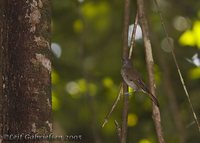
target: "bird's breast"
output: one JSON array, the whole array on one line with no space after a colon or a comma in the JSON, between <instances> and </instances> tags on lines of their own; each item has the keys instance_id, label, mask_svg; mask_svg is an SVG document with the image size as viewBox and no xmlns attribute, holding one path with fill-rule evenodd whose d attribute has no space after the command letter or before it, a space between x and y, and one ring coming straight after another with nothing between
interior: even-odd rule
<instances>
[{"instance_id":1,"label":"bird's breast","mask_svg":"<svg viewBox=\"0 0 200 143\"><path fill-rule=\"evenodd\" d=\"M127 71L122 69L121 72L121 74L123 78L127 85L131 87L134 91L138 90L138 86L134 83L134 79L133 81L131 75L126 74L129 72L125 72Z\"/></svg>"}]
</instances>

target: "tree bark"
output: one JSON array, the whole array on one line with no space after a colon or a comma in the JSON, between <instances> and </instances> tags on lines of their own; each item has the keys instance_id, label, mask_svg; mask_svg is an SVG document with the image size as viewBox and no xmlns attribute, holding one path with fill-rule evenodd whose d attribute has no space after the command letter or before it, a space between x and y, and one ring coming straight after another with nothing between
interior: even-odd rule
<instances>
[{"instance_id":1,"label":"tree bark","mask_svg":"<svg viewBox=\"0 0 200 143\"><path fill-rule=\"evenodd\" d=\"M142 30L143 38L145 49L146 58L147 68L149 80L149 85L151 93L155 96L155 88L154 71L154 63L153 59L152 50L149 33L149 29L146 14L145 15L144 1L142 0L137 0L138 11L139 15L139 19L141 26ZM158 107L153 103L153 115L152 115L154 122L156 130L158 141L160 143L165 143L162 130L161 122L160 111Z\"/></svg>"},{"instance_id":2,"label":"tree bark","mask_svg":"<svg viewBox=\"0 0 200 143\"><path fill-rule=\"evenodd\" d=\"M3 97L8 99L6 104L8 108L7 112L7 116L6 123L8 125L3 133L3 134L12 135L16 134L18 135L22 134L24 138L20 138L20 142L35 142L29 139L24 135L33 134L43 135L47 135L52 132L51 109L51 80L50 76L51 72L50 49L50 20L51 16L50 7L50 1L46 0L28 0L24 1L12 0L6 0L6 24L7 30L6 41L8 41L3 54L4 54L6 63L5 68L5 72L2 76L3 82ZM37 140L38 143L48 142L48 140ZM8 137L3 139L6 142L10 142ZM19 142L19 140L17 139L12 142Z\"/></svg>"},{"instance_id":3,"label":"tree bark","mask_svg":"<svg viewBox=\"0 0 200 143\"><path fill-rule=\"evenodd\" d=\"M121 136L120 136L121 138L120 143L126 143L127 137L127 126L128 116L129 100L129 96L125 95L127 94L124 94L128 92L128 86L123 80L123 87L122 85L123 91L123 108L122 119ZM128 41L128 32L130 17L130 0L124 0L124 21L123 38L123 49L122 58L124 59L128 59L129 54Z\"/></svg>"},{"instance_id":4,"label":"tree bark","mask_svg":"<svg viewBox=\"0 0 200 143\"><path fill-rule=\"evenodd\" d=\"M5 72L6 63L7 61L5 59L5 54L4 54L7 44L7 36L6 19L6 2L5 0L1 0L0 3L0 78L1 76L0 81L0 136L2 137L4 132L7 127L7 123L6 122L8 118L7 117L7 96L4 95L7 95L3 93L5 93L5 84L3 82L3 76ZM0 142L2 142L2 140L4 139L0 138Z\"/></svg>"}]
</instances>

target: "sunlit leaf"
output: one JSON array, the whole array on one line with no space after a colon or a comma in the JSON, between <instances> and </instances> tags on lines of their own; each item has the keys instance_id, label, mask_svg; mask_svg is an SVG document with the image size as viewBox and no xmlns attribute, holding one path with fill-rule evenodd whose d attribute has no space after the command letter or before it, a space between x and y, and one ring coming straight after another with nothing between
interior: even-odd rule
<instances>
[{"instance_id":1,"label":"sunlit leaf","mask_svg":"<svg viewBox=\"0 0 200 143\"><path fill-rule=\"evenodd\" d=\"M200 21L197 21L194 23L193 32L195 36L195 39L197 47L200 48Z\"/></svg>"},{"instance_id":2,"label":"sunlit leaf","mask_svg":"<svg viewBox=\"0 0 200 143\"><path fill-rule=\"evenodd\" d=\"M191 30L187 30L187 31L183 33L179 39L180 44L182 45L195 46L196 43L195 40L193 33Z\"/></svg>"},{"instance_id":3,"label":"sunlit leaf","mask_svg":"<svg viewBox=\"0 0 200 143\"><path fill-rule=\"evenodd\" d=\"M192 30L188 30L186 31L180 36L179 41L180 44L190 46L194 46L196 45L199 49L200 47L200 21L195 21L193 25L193 29Z\"/></svg>"}]
</instances>

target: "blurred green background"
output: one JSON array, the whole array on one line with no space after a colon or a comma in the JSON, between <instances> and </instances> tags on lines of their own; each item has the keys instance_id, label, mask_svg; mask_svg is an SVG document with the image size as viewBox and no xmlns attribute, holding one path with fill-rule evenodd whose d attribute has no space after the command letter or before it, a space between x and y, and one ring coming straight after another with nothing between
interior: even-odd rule
<instances>
[{"instance_id":1,"label":"blurred green background","mask_svg":"<svg viewBox=\"0 0 200 143\"><path fill-rule=\"evenodd\" d=\"M90 143L118 143L117 131L114 122L115 119L121 125L122 103L121 99L119 103L105 127L101 128L105 116L109 111L119 91L120 83L122 80L120 73L122 49L122 36L123 24L124 2L117 0L52 0L52 5L53 9L52 16L52 50L53 54L52 93L54 129L55 134L78 135L83 135L83 142ZM161 22L153 1L146 1L146 11L148 15L155 65L156 92L160 103L160 107L164 136L167 143L196 143L200 142L200 136L192 115L187 99L185 95L174 63L168 45L167 47L166 38L161 25ZM200 47L200 1L192 0L167 0L169 1L159 0L159 2L169 34L173 43L178 61L191 97L190 97L198 117L200 116L200 60L198 55ZM130 103L128 121L128 136L127 143L153 143L157 142L155 129L152 118L151 102L144 93L138 93L130 96ZM143 42L140 37L136 42L136 47L133 54L133 62L147 84L147 75ZM132 1L131 6L131 17L130 24L134 23L134 19L136 12L136 3Z\"/></svg>"}]
</instances>

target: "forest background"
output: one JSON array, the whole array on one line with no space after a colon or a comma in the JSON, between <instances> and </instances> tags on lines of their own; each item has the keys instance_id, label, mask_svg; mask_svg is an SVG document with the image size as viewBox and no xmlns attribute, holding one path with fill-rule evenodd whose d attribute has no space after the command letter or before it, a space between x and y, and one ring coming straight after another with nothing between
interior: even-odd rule
<instances>
[{"instance_id":1,"label":"forest background","mask_svg":"<svg viewBox=\"0 0 200 143\"><path fill-rule=\"evenodd\" d=\"M113 1L99 0L75 0L61 1L52 0L53 9L52 16L52 50L54 54L53 61L52 84L52 94L54 129L55 134L78 134L82 135L85 142L92 143L108 143L118 141L117 132L114 122L116 120L121 124L122 110L122 99L118 104L109 121L104 128L101 127L105 117L109 111L118 93L122 79L120 73L122 58L122 39L124 12L124 1L112 0ZM167 142L173 143L182 142L195 143L200 142L199 132L194 121L192 113L180 81L161 23L159 15L153 1L149 1L145 3L146 5L146 11L151 31L150 36L152 43L153 53L155 64L156 93L160 104L160 108L164 137ZM200 87L200 60L198 56L200 45L200 2L193 0L189 1L185 0L167 0L169 1L161 0L159 2L166 26L168 32L173 43L178 62L190 94L191 101L198 118L200 107ZM128 135L127 142L148 143L153 143L157 141L155 129L152 118L152 113L151 102L144 93L138 93L130 96L130 100L128 120ZM138 30L136 38L136 47L133 54L133 61L135 66L147 83L148 79L145 60L144 47L140 31ZM136 2L131 2L131 17L130 24L133 24L136 13Z\"/></svg>"}]
</instances>

